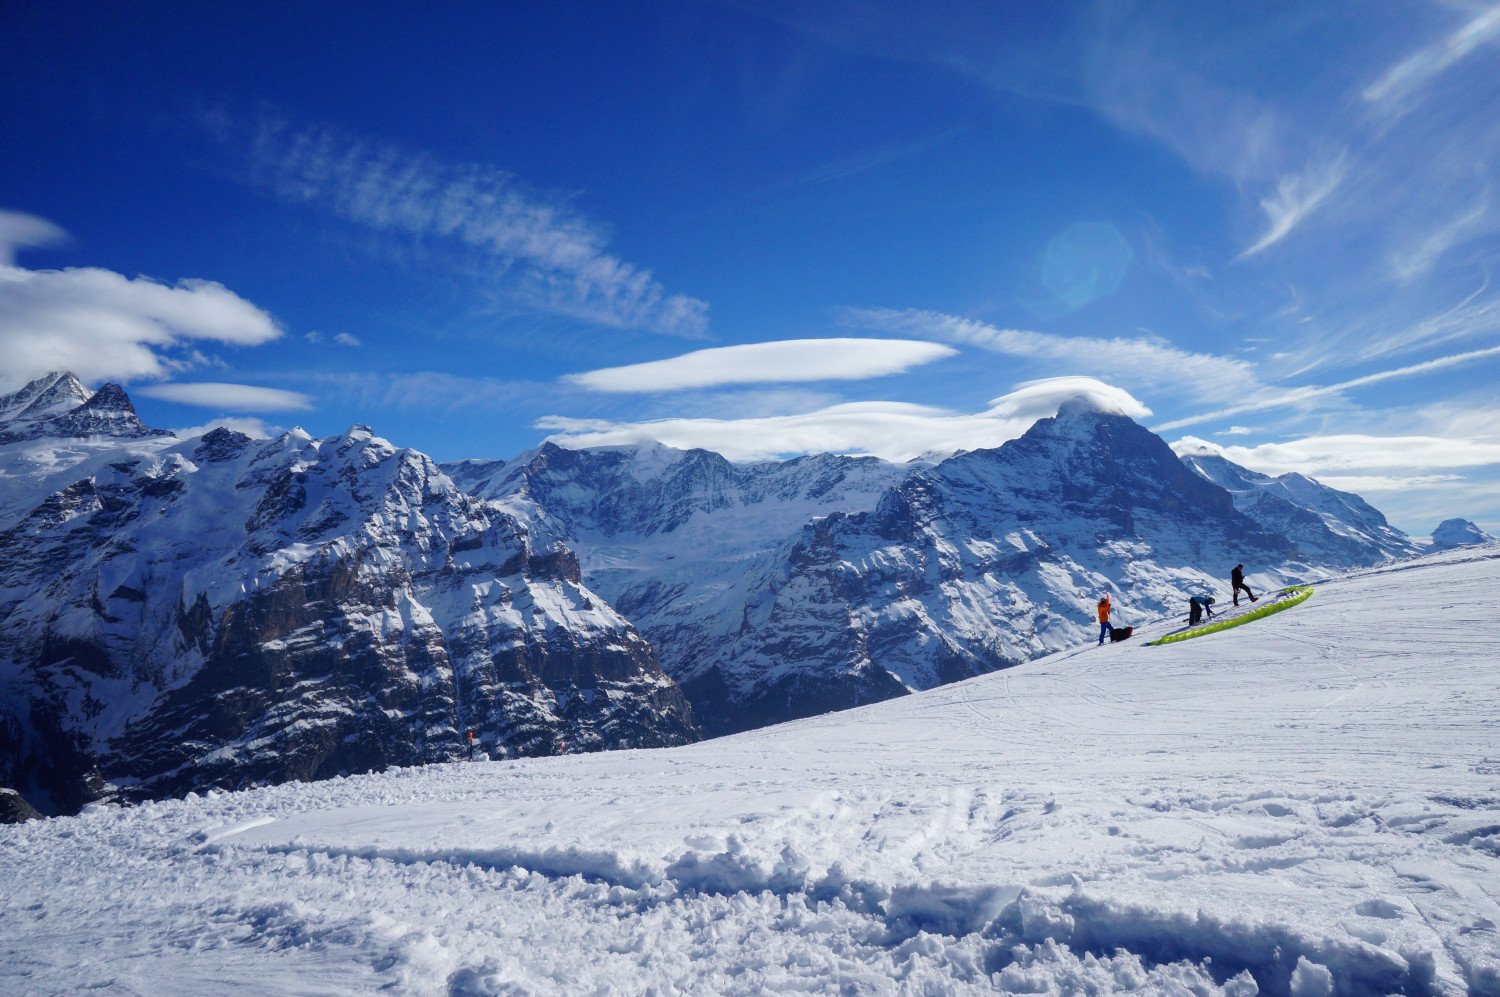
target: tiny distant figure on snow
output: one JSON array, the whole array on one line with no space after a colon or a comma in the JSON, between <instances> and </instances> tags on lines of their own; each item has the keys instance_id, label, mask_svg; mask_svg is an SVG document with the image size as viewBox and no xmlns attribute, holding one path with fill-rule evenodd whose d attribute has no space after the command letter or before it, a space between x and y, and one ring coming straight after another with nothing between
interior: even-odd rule
<instances>
[{"instance_id":1,"label":"tiny distant figure on snow","mask_svg":"<svg viewBox=\"0 0 1500 997\"><path fill-rule=\"evenodd\" d=\"M1190 625L1198 625L1205 617L1212 619L1214 615L1211 607L1215 600L1212 596L1196 595L1190 598L1190 616L1188 621Z\"/></svg>"},{"instance_id":2,"label":"tiny distant figure on snow","mask_svg":"<svg viewBox=\"0 0 1500 997\"><path fill-rule=\"evenodd\" d=\"M1238 607L1238 596L1242 589L1252 602L1258 601L1257 597L1253 594L1244 581L1243 564L1238 564L1232 571L1231 578L1233 590L1233 604Z\"/></svg>"},{"instance_id":3,"label":"tiny distant figure on snow","mask_svg":"<svg viewBox=\"0 0 1500 997\"><path fill-rule=\"evenodd\" d=\"M473 761L475 738L473 730L469 730L467 734L468 750L468 757L470 761Z\"/></svg>"},{"instance_id":4,"label":"tiny distant figure on snow","mask_svg":"<svg viewBox=\"0 0 1500 997\"><path fill-rule=\"evenodd\" d=\"M1100 625L1100 631L1098 643L1101 647L1107 636L1112 636L1114 628L1109 621L1111 610L1110 598L1106 593L1099 601L1097 605L1097 614Z\"/></svg>"}]
</instances>

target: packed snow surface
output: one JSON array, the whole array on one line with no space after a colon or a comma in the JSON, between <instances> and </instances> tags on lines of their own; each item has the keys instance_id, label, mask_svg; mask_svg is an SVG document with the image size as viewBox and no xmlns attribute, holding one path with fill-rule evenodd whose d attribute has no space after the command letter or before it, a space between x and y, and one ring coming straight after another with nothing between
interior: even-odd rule
<instances>
[{"instance_id":1,"label":"packed snow surface","mask_svg":"<svg viewBox=\"0 0 1500 997\"><path fill-rule=\"evenodd\" d=\"M1500 993L1500 636L1494 622L1500 545L1428 556L1320 583L1315 600L1237 629L1159 648L1144 642L1182 623L1164 619L1121 644L1077 647L1015 668L874 706L680 748L501 762L458 763L117 809L0 828L0 992L253 993L683 993L839 992Z\"/></svg>"}]
</instances>

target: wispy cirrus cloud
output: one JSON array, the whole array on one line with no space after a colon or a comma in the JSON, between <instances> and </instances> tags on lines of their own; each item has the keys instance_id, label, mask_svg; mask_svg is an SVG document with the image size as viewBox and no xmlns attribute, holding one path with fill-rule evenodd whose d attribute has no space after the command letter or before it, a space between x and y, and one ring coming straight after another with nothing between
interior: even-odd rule
<instances>
[{"instance_id":1,"label":"wispy cirrus cloud","mask_svg":"<svg viewBox=\"0 0 1500 997\"><path fill-rule=\"evenodd\" d=\"M1152 428L1157 432L1167 432L1206 422L1251 412L1257 412L1303 404L1338 394L1348 390L1382 382L1416 376L1500 357L1500 346L1441 357L1415 364L1365 375L1329 385L1313 385L1266 391L1240 404L1171 421Z\"/></svg>"},{"instance_id":2,"label":"wispy cirrus cloud","mask_svg":"<svg viewBox=\"0 0 1500 997\"><path fill-rule=\"evenodd\" d=\"M1062 403L1077 398L1096 408L1142 419L1151 411L1124 390L1089 377L1061 377L1024 383L1008 394L992 400L983 412L965 413L938 407L896 402L849 402L794 414L735 418L671 418L639 422L547 416L536 423L537 428L552 431L552 441L571 447L618 445L655 441L683 449L698 448L713 450L735 461L771 460L795 454L825 452L872 455L903 462L925 454L994 447L1025 432L1038 419L1055 414Z\"/></svg>"},{"instance_id":3,"label":"wispy cirrus cloud","mask_svg":"<svg viewBox=\"0 0 1500 997\"><path fill-rule=\"evenodd\" d=\"M809 382L827 380L859 380L890 375L957 354L952 347L924 341L877 339L827 338L763 342L702 350L662 360L567 375L563 381L595 391L619 393L659 392L737 384Z\"/></svg>"},{"instance_id":4,"label":"wispy cirrus cloud","mask_svg":"<svg viewBox=\"0 0 1500 997\"><path fill-rule=\"evenodd\" d=\"M1451 248L1482 232L1491 211L1490 191L1486 187L1471 206L1464 209L1451 218L1430 227L1424 226L1408 244L1391 250L1388 257L1392 271L1402 281L1408 283L1431 272L1437 261Z\"/></svg>"},{"instance_id":5,"label":"wispy cirrus cloud","mask_svg":"<svg viewBox=\"0 0 1500 997\"><path fill-rule=\"evenodd\" d=\"M1301 172L1281 177L1274 192L1260 201L1260 205L1268 220L1268 227L1258 240L1239 254L1238 260L1258 254L1288 236L1297 225L1329 197L1343 180L1347 168L1345 155L1341 154L1330 160L1311 164Z\"/></svg>"},{"instance_id":6,"label":"wispy cirrus cloud","mask_svg":"<svg viewBox=\"0 0 1500 997\"><path fill-rule=\"evenodd\" d=\"M609 253L604 228L572 207L564 196L531 189L503 170L477 163L446 164L437 157L354 136L327 127L298 127L267 117L254 123L246 139L243 125L216 114L209 124L228 145L247 145L252 181L289 201L308 204L372 229L426 238L446 239L489 255L495 273L519 299L532 307L611 327L643 329L686 338L703 338L708 327L708 305L702 300L668 292L651 272Z\"/></svg>"},{"instance_id":7,"label":"wispy cirrus cloud","mask_svg":"<svg viewBox=\"0 0 1500 997\"><path fill-rule=\"evenodd\" d=\"M189 278L170 285L144 277L131 278L107 269L87 267L37 271L0 262L0 356L5 357L0 379L25 380L51 370L68 369L86 381L158 378L209 361L193 351L192 343L203 341L234 345L260 345L282 336L281 329L269 314L215 281ZM19 246L61 242L67 237L60 228L34 216L0 211L0 260L11 260Z\"/></svg>"},{"instance_id":8,"label":"wispy cirrus cloud","mask_svg":"<svg viewBox=\"0 0 1500 997\"><path fill-rule=\"evenodd\" d=\"M1154 338L1108 338L1067 336L1027 330L1003 329L972 319L921 309L847 308L840 313L840 323L852 327L877 329L891 333L919 335L1017 357L1061 363L1077 370L1142 388L1172 386L1194 398L1211 399L1240 396L1263 389L1251 364L1243 360L1189 352Z\"/></svg>"},{"instance_id":9,"label":"wispy cirrus cloud","mask_svg":"<svg viewBox=\"0 0 1500 997\"><path fill-rule=\"evenodd\" d=\"M1425 45L1401 60L1363 90L1362 97L1372 104L1391 106L1400 104L1401 100L1451 68L1483 45L1500 40L1500 4L1495 4L1483 10L1455 31L1439 40Z\"/></svg>"},{"instance_id":10,"label":"wispy cirrus cloud","mask_svg":"<svg viewBox=\"0 0 1500 997\"><path fill-rule=\"evenodd\" d=\"M317 385L322 393L338 396L346 402L363 410L384 408L447 414L504 412L543 403L559 393L556 385L544 382L461 375L429 370L394 372L307 372L287 377L295 382Z\"/></svg>"},{"instance_id":11,"label":"wispy cirrus cloud","mask_svg":"<svg viewBox=\"0 0 1500 997\"><path fill-rule=\"evenodd\" d=\"M307 410L313 408L313 398L296 391L242 384L215 382L170 382L133 389L139 395L177 403L220 410L257 411L284 411Z\"/></svg>"}]
</instances>

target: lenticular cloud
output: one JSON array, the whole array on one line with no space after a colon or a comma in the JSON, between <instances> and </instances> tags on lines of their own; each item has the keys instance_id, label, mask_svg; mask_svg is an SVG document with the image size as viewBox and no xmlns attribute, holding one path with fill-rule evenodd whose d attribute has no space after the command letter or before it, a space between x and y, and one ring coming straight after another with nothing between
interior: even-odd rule
<instances>
[{"instance_id":1,"label":"lenticular cloud","mask_svg":"<svg viewBox=\"0 0 1500 997\"><path fill-rule=\"evenodd\" d=\"M1097 411L1137 419L1149 417L1152 411L1125 390L1091 377L1081 376L1063 376L1023 382L1012 392L990 401L990 414L1002 418L1034 420L1056 414L1062 406L1072 403Z\"/></svg>"},{"instance_id":2,"label":"lenticular cloud","mask_svg":"<svg viewBox=\"0 0 1500 997\"><path fill-rule=\"evenodd\" d=\"M282 332L268 313L216 282L192 278L170 285L142 277L130 278L108 269L91 267L36 271L6 263L16 246L37 244L42 235L55 242L62 232L28 216L0 211L0 354L6 357L6 375L22 379L51 370L68 369L85 381L161 377L174 367L171 350L195 339L242 345L256 345L278 338Z\"/></svg>"},{"instance_id":3,"label":"lenticular cloud","mask_svg":"<svg viewBox=\"0 0 1500 997\"><path fill-rule=\"evenodd\" d=\"M666 391L746 383L775 383L862 379L889 375L956 354L957 350L944 345L923 341L849 338L829 338L764 342L701 350L662 360L591 371L566 377L567 381L595 391L620 393Z\"/></svg>"}]
</instances>

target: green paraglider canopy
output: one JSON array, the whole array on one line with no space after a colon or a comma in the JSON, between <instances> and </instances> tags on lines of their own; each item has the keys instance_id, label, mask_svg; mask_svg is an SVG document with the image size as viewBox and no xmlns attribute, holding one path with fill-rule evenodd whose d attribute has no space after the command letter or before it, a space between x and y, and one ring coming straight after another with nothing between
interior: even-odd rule
<instances>
[{"instance_id":1,"label":"green paraglider canopy","mask_svg":"<svg viewBox=\"0 0 1500 997\"><path fill-rule=\"evenodd\" d=\"M1169 634L1149 642L1148 646L1168 644L1230 629L1288 609L1305 601L1313 595L1313 586L1294 586L1280 591L1276 600L1263 607L1258 607L1235 617L1192 629Z\"/></svg>"}]
</instances>

